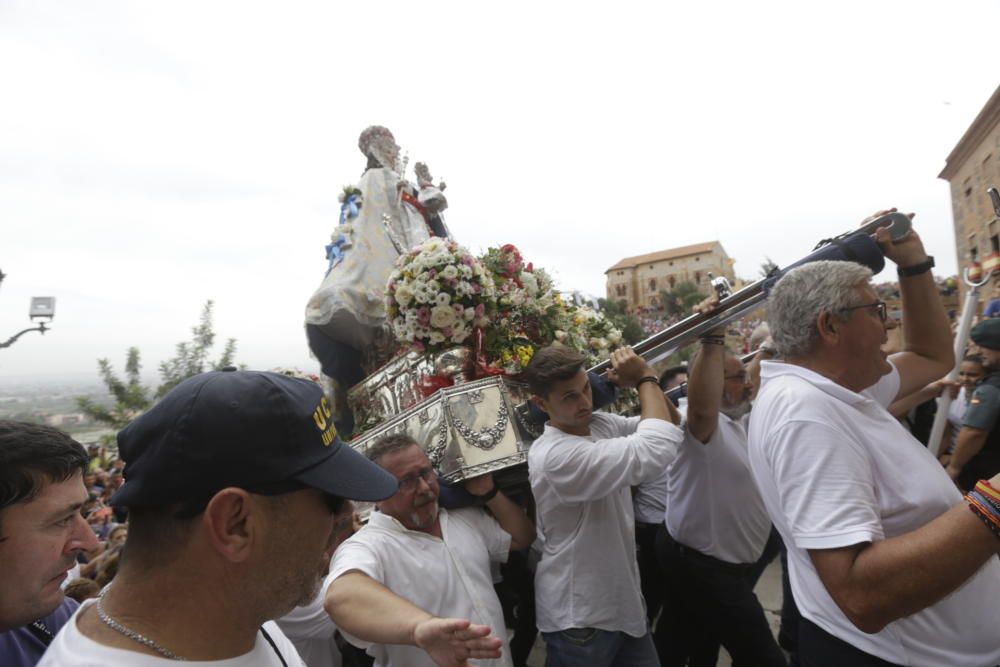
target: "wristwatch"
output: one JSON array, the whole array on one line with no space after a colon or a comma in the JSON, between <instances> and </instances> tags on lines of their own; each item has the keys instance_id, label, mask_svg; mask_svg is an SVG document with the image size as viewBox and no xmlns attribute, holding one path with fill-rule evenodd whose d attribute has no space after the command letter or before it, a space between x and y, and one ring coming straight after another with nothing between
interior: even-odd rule
<instances>
[{"instance_id":1,"label":"wristwatch","mask_svg":"<svg viewBox=\"0 0 1000 667\"><path fill-rule=\"evenodd\" d=\"M935 266L934 256L928 256L924 262L906 267L897 267L897 273L899 277L910 277L922 274L928 271Z\"/></svg>"}]
</instances>

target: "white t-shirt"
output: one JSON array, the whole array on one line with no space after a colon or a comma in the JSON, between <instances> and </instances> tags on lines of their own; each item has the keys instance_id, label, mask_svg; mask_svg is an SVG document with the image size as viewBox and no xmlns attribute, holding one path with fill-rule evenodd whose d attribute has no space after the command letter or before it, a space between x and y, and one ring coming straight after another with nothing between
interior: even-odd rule
<instances>
[{"instance_id":1,"label":"white t-shirt","mask_svg":"<svg viewBox=\"0 0 1000 667\"><path fill-rule=\"evenodd\" d=\"M95 600L87 600L81 605L76 614L59 632L37 667L176 667L179 663L193 667L282 667L282 661L259 630L253 650L239 657L215 661L193 661L180 663L174 660L103 645L83 635L77 628L76 619L82 610L95 603ZM274 642L289 667L305 667L294 647L274 622L267 622L263 626Z\"/></svg>"},{"instance_id":2,"label":"white t-shirt","mask_svg":"<svg viewBox=\"0 0 1000 667\"><path fill-rule=\"evenodd\" d=\"M747 450L747 426L750 414L735 421L719 413L718 426L707 443L700 442L685 427L685 437L676 459L668 471L666 526L673 539L702 553L730 563L754 563L760 557L770 533L771 522L750 472Z\"/></svg>"},{"instance_id":3,"label":"white t-shirt","mask_svg":"<svg viewBox=\"0 0 1000 667\"><path fill-rule=\"evenodd\" d=\"M470 619L474 623L491 626L493 635L504 640L501 659L470 661L474 664L493 667L512 666L502 608L494 590L490 562L506 562L512 537L480 508L466 508L449 511L442 509L439 513L443 540L423 532L409 530L393 518L376 511L371 514L367 525L340 546L336 551L328 581L332 581L352 570L360 571L434 616ZM376 666L411 667L433 667L434 663L423 649L405 645L375 645L344 633L345 638L374 656Z\"/></svg>"},{"instance_id":4,"label":"white t-shirt","mask_svg":"<svg viewBox=\"0 0 1000 667\"><path fill-rule=\"evenodd\" d=\"M649 524L657 524L662 523L666 510L666 506L668 482L668 470L664 469L658 477L638 485L633 490L633 507L636 522Z\"/></svg>"},{"instance_id":5,"label":"white t-shirt","mask_svg":"<svg viewBox=\"0 0 1000 667\"><path fill-rule=\"evenodd\" d=\"M948 422L951 428L949 442L943 443L940 449L939 454L949 453L953 452L957 439L958 434L962 427L964 415L967 409L970 397L966 392L965 387L961 387L957 396L950 402L948 413ZM937 399L940 405L941 398Z\"/></svg>"},{"instance_id":6,"label":"white t-shirt","mask_svg":"<svg viewBox=\"0 0 1000 667\"><path fill-rule=\"evenodd\" d=\"M683 435L680 429L664 420L629 418L597 412L593 416L590 437L574 436L547 424L542 435L534 441L528 453L529 478L537 509L537 530L544 549L535 576L537 628L542 632L553 632L576 627L592 627L642 637L648 629L640 588L634 541L634 518L630 487L660 476L675 456Z\"/></svg>"},{"instance_id":7,"label":"white t-shirt","mask_svg":"<svg viewBox=\"0 0 1000 667\"><path fill-rule=\"evenodd\" d=\"M801 613L824 630L864 651L894 663L919 667L959 666L992 667L1000 662L1000 629L996 604L1000 597L1000 564L994 557L958 589L934 605L887 625L879 633L867 634L856 628L836 605L819 578L806 550L836 548L899 536L922 527L962 501L962 497L934 456L885 410L900 389L899 373L895 368L867 391L857 394L816 373L796 365L764 361L761 372L762 382L749 430L750 465L766 507L787 548L792 592Z\"/></svg>"}]
</instances>

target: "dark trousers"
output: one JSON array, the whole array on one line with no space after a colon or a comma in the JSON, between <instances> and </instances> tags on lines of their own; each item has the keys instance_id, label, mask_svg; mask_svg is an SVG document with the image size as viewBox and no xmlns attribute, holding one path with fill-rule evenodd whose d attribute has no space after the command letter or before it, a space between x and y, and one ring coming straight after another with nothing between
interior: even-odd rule
<instances>
[{"instance_id":1,"label":"dark trousers","mask_svg":"<svg viewBox=\"0 0 1000 667\"><path fill-rule=\"evenodd\" d=\"M802 667L901 667L896 664L871 655L830 634L804 617L800 617L798 621L799 636L798 647L799 660Z\"/></svg>"},{"instance_id":2,"label":"dark trousers","mask_svg":"<svg viewBox=\"0 0 1000 667\"><path fill-rule=\"evenodd\" d=\"M668 627L663 646L657 646L662 664L667 667L714 667L716 658L708 653L716 642L725 647L732 657L734 667L785 667L786 661L772 634L752 585L753 565L732 564L708 556L674 541L667 532L665 526L661 526L657 535L656 548L665 581L662 623L667 621Z\"/></svg>"},{"instance_id":3,"label":"dark trousers","mask_svg":"<svg viewBox=\"0 0 1000 667\"><path fill-rule=\"evenodd\" d=\"M662 605L663 587L663 577L655 549L656 534L661 523L652 524L635 521L635 531L637 554L637 561L640 577L641 591L646 607L646 613L650 628L660 611Z\"/></svg>"}]
</instances>

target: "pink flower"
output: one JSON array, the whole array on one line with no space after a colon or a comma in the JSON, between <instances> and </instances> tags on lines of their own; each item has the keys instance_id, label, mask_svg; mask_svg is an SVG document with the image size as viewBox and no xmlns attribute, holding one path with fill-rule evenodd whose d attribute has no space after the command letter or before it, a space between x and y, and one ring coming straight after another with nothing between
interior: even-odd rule
<instances>
[{"instance_id":1,"label":"pink flower","mask_svg":"<svg viewBox=\"0 0 1000 667\"><path fill-rule=\"evenodd\" d=\"M478 304L475 308L475 316L478 317L483 317L485 313L485 308L484 304Z\"/></svg>"}]
</instances>

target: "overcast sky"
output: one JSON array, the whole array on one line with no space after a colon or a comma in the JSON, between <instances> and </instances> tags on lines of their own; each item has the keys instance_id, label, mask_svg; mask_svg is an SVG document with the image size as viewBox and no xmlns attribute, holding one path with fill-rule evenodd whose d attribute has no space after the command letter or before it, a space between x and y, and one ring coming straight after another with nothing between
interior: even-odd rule
<instances>
[{"instance_id":1,"label":"overcast sky","mask_svg":"<svg viewBox=\"0 0 1000 667\"><path fill-rule=\"evenodd\" d=\"M364 164L356 137L370 123L389 126L413 163L421 159L448 184L448 224L458 240L475 251L514 242L529 261L552 270L562 288L604 296L604 270L624 257L717 238L737 261L737 275L754 277L766 255L783 266L806 254L818 240L845 231L872 210L890 205L918 213L916 225L944 276L956 271L948 185L936 178L946 157L998 84L996 51L1000 5L988 0L798 2L386 2L68 2L0 0L0 268L9 275L0 288L0 341L26 326L30 296L56 296L57 310L51 333L27 335L0 354L0 380L94 374L98 356L122 366L128 346L140 346L148 373L188 334L207 298L216 301L216 332L239 341L238 360L256 369L282 365L314 370L302 331L303 307L325 272L324 246L337 219L340 186L356 182Z\"/></svg>"}]
</instances>

